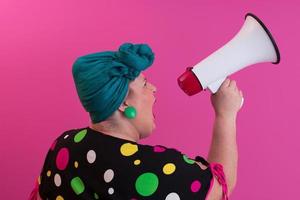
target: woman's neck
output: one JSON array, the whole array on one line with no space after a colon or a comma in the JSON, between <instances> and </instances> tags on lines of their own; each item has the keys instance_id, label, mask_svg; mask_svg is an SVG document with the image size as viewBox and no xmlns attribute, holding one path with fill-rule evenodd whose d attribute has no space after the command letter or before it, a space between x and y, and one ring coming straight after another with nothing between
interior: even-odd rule
<instances>
[{"instance_id":1,"label":"woman's neck","mask_svg":"<svg viewBox=\"0 0 300 200\"><path fill-rule=\"evenodd\" d=\"M92 122L89 127L94 130L111 136L123 139L128 140L135 142L138 142L140 138L139 134L135 128L130 124L127 122L122 123L114 124L109 121L102 121L102 122L94 124Z\"/></svg>"}]
</instances>

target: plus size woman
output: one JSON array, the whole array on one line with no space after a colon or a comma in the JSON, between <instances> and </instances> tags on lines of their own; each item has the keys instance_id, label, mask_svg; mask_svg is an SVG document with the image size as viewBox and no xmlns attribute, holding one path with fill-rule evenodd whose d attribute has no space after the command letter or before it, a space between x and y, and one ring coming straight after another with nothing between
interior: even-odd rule
<instances>
[{"instance_id":1,"label":"plus size woman","mask_svg":"<svg viewBox=\"0 0 300 200\"><path fill-rule=\"evenodd\" d=\"M236 184L237 164L238 157L236 139L236 119L242 99L242 93L237 87L235 81L227 79L216 94L210 96L215 113L215 119L211 144L208 159L198 156L192 158L177 149L159 145L145 145L138 143L141 139L149 137L155 128L155 117L151 111L156 100L155 94L157 89L142 72L152 65L155 56L149 45L125 43L116 51L104 51L81 56L73 64L72 72L76 88L81 104L89 114L91 123L86 126L65 131L54 140L48 151L35 188L31 194L30 199L69 200L83 199L90 200L94 199L113 200L175 200L228 199Z\"/></svg>"}]
</instances>

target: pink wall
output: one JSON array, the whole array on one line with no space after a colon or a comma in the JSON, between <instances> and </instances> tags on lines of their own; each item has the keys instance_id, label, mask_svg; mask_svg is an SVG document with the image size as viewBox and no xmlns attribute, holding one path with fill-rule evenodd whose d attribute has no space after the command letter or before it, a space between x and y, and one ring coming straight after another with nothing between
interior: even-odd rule
<instances>
[{"instance_id":1,"label":"pink wall","mask_svg":"<svg viewBox=\"0 0 300 200\"><path fill-rule=\"evenodd\" d=\"M271 30L281 51L282 61L276 66L268 63L252 66L231 76L244 92L245 103L239 114L237 127L239 153L238 182L231 199L251 200L256 199L270 200L279 199L294 199L300 196L299 187L300 178L299 157L300 123L297 119L300 110L298 90L300 70L298 62L300 24L299 3L291 1L223 1L120 1L87 1L53 0L48 2L36 0L25 1L5 0L0 2L0 54L1 60L0 83L1 87L0 110L0 164L1 190L0 199L26 199L40 170L47 150L55 137L66 130L86 126L90 123L88 117L81 106L74 87L71 72L71 65L77 56L93 52L107 50L116 50L122 42L147 43L152 47L156 57L153 67L146 72L147 77L158 87L156 110L157 127L152 136L140 142L150 144L161 144L176 148L191 156L199 155L207 156L212 132L213 112L209 98L209 92L204 92L192 97L186 96L177 85L176 79L186 68L195 64L225 43L235 35L244 22L244 15L248 12L252 12L261 18Z\"/></svg>"}]
</instances>

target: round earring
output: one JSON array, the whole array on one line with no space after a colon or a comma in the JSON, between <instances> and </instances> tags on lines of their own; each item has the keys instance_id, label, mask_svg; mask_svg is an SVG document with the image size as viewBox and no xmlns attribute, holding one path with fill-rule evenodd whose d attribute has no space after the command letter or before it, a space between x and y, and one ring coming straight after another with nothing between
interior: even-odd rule
<instances>
[{"instance_id":1,"label":"round earring","mask_svg":"<svg viewBox=\"0 0 300 200\"><path fill-rule=\"evenodd\" d=\"M132 106L127 106L129 107L125 108L124 113L125 117L129 119L132 119L136 117L136 109Z\"/></svg>"}]
</instances>

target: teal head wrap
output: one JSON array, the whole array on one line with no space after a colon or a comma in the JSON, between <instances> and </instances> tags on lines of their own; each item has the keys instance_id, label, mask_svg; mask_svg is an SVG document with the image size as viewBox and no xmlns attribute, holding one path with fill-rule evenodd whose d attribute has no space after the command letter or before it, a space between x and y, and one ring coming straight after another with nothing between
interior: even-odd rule
<instances>
[{"instance_id":1,"label":"teal head wrap","mask_svg":"<svg viewBox=\"0 0 300 200\"><path fill-rule=\"evenodd\" d=\"M116 111L125 99L128 89L129 82L132 81L139 76L140 72L152 65L154 59L154 55L150 47L146 44L139 44L123 43L117 52L111 51L107 51L90 54L78 58L73 65L72 72L77 92L80 100L84 108L89 113L93 123L97 123L106 119Z\"/></svg>"}]
</instances>

